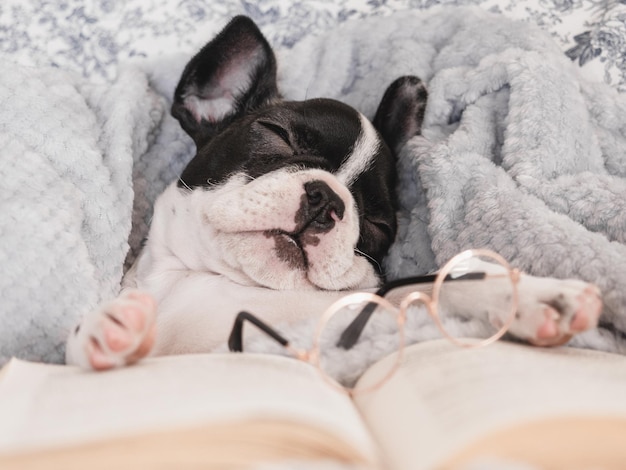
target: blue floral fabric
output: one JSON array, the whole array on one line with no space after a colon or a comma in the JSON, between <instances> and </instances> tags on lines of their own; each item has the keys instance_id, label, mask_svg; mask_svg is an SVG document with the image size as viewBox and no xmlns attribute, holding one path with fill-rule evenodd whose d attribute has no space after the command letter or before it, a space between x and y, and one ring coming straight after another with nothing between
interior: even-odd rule
<instances>
[{"instance_id":1,"label":"blue floral fabric","mask_svg":"<svg viewBox=\"0 0 626 470\"><path fill-rule=\"evenodd\" d=\"M120 62L137 57L153 57L172 52L191 52L199 47L221 28L230 17L239 14L249 15L258 23L274 45L290 47L303 37L313 32L322 32L351 19L388 14L400 10L439 8L445 6L475 5L511 18L533 22L549 32L572 60L579 64L585 77L611 84L621 91L626 91L626 0L277 0L169 0L3 0L0 4L0 53L10 54L21 63L44 65L51 64L86 76L109 80L115 77Z\"/></svg>"}]
</instances>

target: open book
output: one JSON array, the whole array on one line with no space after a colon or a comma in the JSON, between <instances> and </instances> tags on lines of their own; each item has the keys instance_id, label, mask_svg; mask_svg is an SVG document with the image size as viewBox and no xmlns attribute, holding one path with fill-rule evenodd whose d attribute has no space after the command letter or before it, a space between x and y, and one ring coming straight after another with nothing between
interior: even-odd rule
<instances>
[{"instance_id":1,"label":"open book","mask_svg":"<svg viewBox=\"0 0 626 470\"><path fill-rule=\"evenodd\" d=\"M13 360L0 373L0 469L59 468L248 468L257 464L294 461L333 462L350 467L404 470L459 468L483 468L481 462L500 469L513 462L535 465L527 468L625 468L626 451L626 356L568 348L542 349L502 342L477 350L459 349L442 340L407 347L401 366L391 380L375 391L359 394L352 399L328 385L311 365L279 356L252 354L213 354L152 358L132 367L101 373L85 372L73 367L36 364ZM359 381L364 384L376 379L389 357L371 367Z\"/></svg>"}]
</instances>

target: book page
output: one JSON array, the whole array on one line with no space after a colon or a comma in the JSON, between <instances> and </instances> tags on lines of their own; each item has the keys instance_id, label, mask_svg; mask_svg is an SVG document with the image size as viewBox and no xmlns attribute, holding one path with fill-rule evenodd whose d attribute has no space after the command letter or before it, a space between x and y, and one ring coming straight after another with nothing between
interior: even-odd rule
<instances>
[{"instance_id":1,"label":"book page","mask_svg":"<svg viewBox=\"0 0 626 470\"><path fill-rule=\"evenodd\" d=\"M356 395L355 401L393 468L411 470L440 468L465 446L487 435L497 435L504 429L538 420L556 420L564 416L568 417L620 419L621 427L626 430L626 356L569 348L537 348L502 341L480 349L462 349L442 340L414 345L406 349L400 368L390 381L374 392ZM362 377L359 386L377 380L377 371L389 369L382 364L373 367ZM542 445L550 448L554 439Z\"/></svg>"},{"instance_id":2,"label":"book page","mask_svg":"<svg viewBox=\"0 0 626 470\"><path fill-rule=\"evenodd\" d=\"M0 454L21 451L30 451L134 435L139 433L249 420L288 421L303 423L328 431L359 451L368 459L374 459L374 445L349 397L334 389L323 381L315 368L302 362L279 356L256 354L208 354L151 358L131 367L105 372L83 371L76 367L38 364L14 360L9 363L0 382Z\"/></svg>"}]
</instances>

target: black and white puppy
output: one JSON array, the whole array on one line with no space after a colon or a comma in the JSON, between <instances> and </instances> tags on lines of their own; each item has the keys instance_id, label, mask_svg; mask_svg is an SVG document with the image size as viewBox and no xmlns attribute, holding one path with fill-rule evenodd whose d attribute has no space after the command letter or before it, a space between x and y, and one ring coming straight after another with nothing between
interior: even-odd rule
<instances>
[{"instance_id":1,"label":"black and white puppy","mask_svg":"<svg viewBox=\"0 0 626 470\"><path fill-rule=\"evenodd\" d=\"M187 64L175 92L172 113L196 144L197 152L177 182L171 184L156 201L147 243L134 267L126 274L120 296L85 316L80 326L71 334L67 346L67 361L87 368L106 369L134 362L145 356L205 352L225 342L237 312L248 309L272 325L319 316L325 308L348 291L375 288L380 282L378 268L396 233L394 194L395 180L395 152L410 138L419 133L427 96L423 85L416 77L403 77L394 82L384 95L373 123L349 106L330 99L314 99L298 102L281 100L276 83L276 60L268 43L251 19L237 16ZM520 283L520 308L510 332L522 338L540 344L558 344L575 332L596 326L601 306L596 287L579 281L562 281L524 276Z\"/></svg>"}]
</instances>

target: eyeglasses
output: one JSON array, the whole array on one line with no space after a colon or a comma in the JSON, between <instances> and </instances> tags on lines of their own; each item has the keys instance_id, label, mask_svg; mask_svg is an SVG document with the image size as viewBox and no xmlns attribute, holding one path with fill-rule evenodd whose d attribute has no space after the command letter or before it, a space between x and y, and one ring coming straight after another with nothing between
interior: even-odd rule
<instances>
[{"instance_id":1,"label":"eyeglasses","mask_svg":"<svg viewBox=\"0 0 626 470\"><path fill-rule=\"evenodd\" d=\"M470 348L486 346L502 337L513 322L518 304L517 286L521 272L510 267L506 260L495 252L478 249L464 251L447 262L437 274L406 278L386 283L375 293L360 292L346 295L335 302L322 314L316 329L312 348L304 350L292 347L289 341L267 324L248 312L240 312L236 318L228 342L230 351L243 351L243 324L248 321L279 343L293 356L316 366L327 382L351 395L379 388L394 374L401 360L405 342L405 325L408 309L422 304L440 333L456 346ZM392 359L379 362L378 380L365 387L338 384L352 364L358 364L371 349L379 350L382 342L389 351L398 351ZM408 289L396 306L383 296L402 288Z\"/></svg>"}]
</instances>

